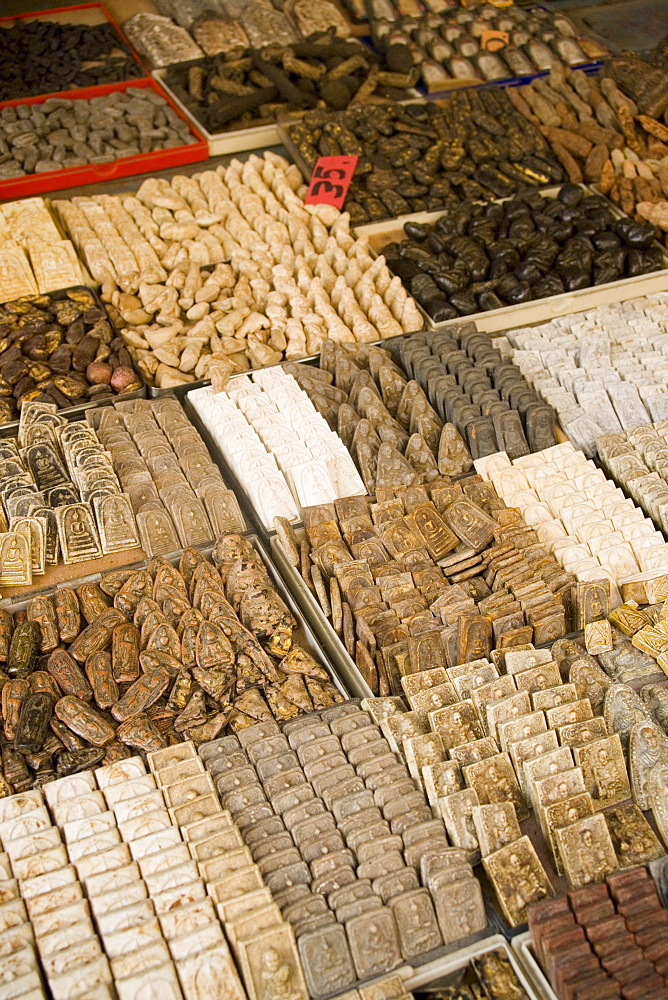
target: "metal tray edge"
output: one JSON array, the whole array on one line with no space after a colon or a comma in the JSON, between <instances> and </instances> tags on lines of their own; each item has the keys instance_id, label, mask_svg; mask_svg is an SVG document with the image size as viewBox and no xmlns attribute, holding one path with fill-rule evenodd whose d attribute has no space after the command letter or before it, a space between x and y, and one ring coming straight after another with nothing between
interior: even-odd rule
<instances>
[{"instance_id":1,"label":"metal tray edge","mask_svg":"<svg viewBox=\"0 0 668 1000\"><path fill-rule=\"evenodd\" d=\"M373 698L373 693L362 677L358 669L334 629L296 570L287 559L277 536L273 534L269 540L270 551L275 564L310 622L320 641L344 678L351 692L355 697L366 698Z\"/></svg>"}]
</instances>

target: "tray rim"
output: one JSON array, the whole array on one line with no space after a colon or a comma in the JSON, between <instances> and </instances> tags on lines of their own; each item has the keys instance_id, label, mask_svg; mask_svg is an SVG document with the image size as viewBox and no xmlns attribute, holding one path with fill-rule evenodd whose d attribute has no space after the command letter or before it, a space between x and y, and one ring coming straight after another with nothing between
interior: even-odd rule
<instances>
[{"instance_id":1,"label":"tray rim","mask_svg":"<svg viewBox=\"0 0 668 1000\"><path fill-rule=\"evenodd\" d=\"M511 948L538 994L548 1000L558 1000L542 970L534 954L530 931L526 931L514 937L511 942Z\"/></svg>"}]
</instances>

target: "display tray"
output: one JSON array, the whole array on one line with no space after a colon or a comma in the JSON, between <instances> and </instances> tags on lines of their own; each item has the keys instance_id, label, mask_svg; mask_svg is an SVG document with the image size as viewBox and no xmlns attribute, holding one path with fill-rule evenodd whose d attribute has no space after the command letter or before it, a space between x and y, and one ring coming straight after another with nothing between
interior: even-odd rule
<instances>
[{"instance_id":1,"label":"display tray","mask_svg":"<svg viewBox=\"0 0 668 1000\"><path fill-rule=\"evenodd\" d=\"M109 23L119 37L119 41L127 48L131 56L141 71L140 76L131 79L135 80L146 79L149 75L139 56L115 19L105 5L100 2L91 2L82 4L32 11L25 13L0 16L0 29L12 27L16 21L30 22L35 21L44 21L65 24L92 26ZM78 93L97 88L77 88Z\"/></svg>"},{"instance_id":2,"label":"display tray","mask_svg":"<svg viewBox=\"0 0 668 1000\"><path fill-rule=\"evenodd\" d=\"M308 164L299 150L293 141L290 134L290 127L292 123L288 121L281 121L278 125L279 142L284 146L288 157L299 169L307 184L310 180L313 168ZM395 104L424 104L426 101L425 95L420 94L417 89L415 92L416 96L402 102L385 102ZM391 217L382 221L394 221ZM371 224L365 224L364 228L368 228ZM441 215L445 209L444 207L440 212ZM362 227L352 227L350 228L357 229ZM345 202L342 210L345 211Z\"/></svg>"},{"instance_id":3,"label":"display tray","mask_svg":"<svg viewBox=\"0 0 668 1000\"><path fill-rule=\"evenodd\" d=\"M61 562L54 566L48 567L45 573L35 576L31 585L27 587L22 586L20 594L15 594L10 586L0 587L0 605L8 600L15 601L24 596L31 597L51 591L58 585L76 585L88 580L97 580L106 573L130 566L142 567L148 556L140 546L69 565ZM114 405L110 398L91 403L89 406L75 407L58 411L69 421L80 420L84 415L85 411L94 407ZM18 436L18 421L0 426L0 439ZM140 393L125 395L122 399L135 398L144 398L145 390Z\"/></svg>"},{"instance_id":4,"label":"display tray","mask_svg":"<svg viewBox=\"0 0 668 1000\"><path fill-rule=\"evenodd\" d=\"M462 974L471 960L479 957L492 950L501 949L505 954L519 980L528 1000L543 1000L547 996L535 989L519 958L500 935L491 935L477 942L463 947L452 953L420 967L404 984L407 992L425 989L445 988L458 985Z\"/></svg>"},{"instance_id":5,"label":"display tray","mask_svg":"<svg viewBox=\"0 0 668 1000\"><path fill-rule=\"evenodd\" d=\"M217 464L227 484L234 491L244 516L258 534L265 539L273 538L275 532L265 527L243 485L228 464L212 435L201 419L197 411L187 395L192 391L210 385L210 380L201 380L195 383L189 383L170 389L149 389L149 398L161 398L174 394L179 400L188 418L205 442L213 461ZM307 364L319 366L319 355L299 359L292 359L266 368L281 368L288 364ZM245 372L235 373L229 377L232 380L243 375L249 376L263 369L252 369ZM396 337L372 343L378 346L400 339ZM473 473L465 473L460 476L453 476L453 482L465 478ZM298 528L302 525L300 521L292 525ZM362 696L369 696L368 692Z\"/></svg>"},{"instance_id":6,"label":"display tray","mask_svg":"<svg viewBox=\"0 0 668 1000\"><path fill-rule=\"evenodd\" d=\"M153 79L147 77L139 79L62 92L0 103L0 114L5 107L40 104L52 97L79 99L86 99L116 92L122 92L130 88L149 89L163 97L181 119L186 122L197 141L190 145L181 145L165 149L123 157L106 164L89 164L8 179L0 182L0 200L25 197L76 186L109 181L138 174L148 173L206 160L209 154L206 142L192 123Z\"/></svg>"},{"instance_id":7,"label":"display tray","mask_svg":"<svg viewBox=\"0 0 668 1000\"><path fill-rule=\"evenodd\" d=\"M425 325L430 329L440 329L466 321L475 322L481 332L495 333L522 326L548 321L558 316L590 309L612 302L619 302L668 289L668 252L662 247L664 268L639 276L610 282L527 302L458 317L436 324L419 304L418 305L425 318ZM370 248L380 255L386 245L405 238L403 227L406 222L431 224L443 216L445 209L433 212L415 213L380 222L354 227L354 235L368 237ZM537 190L544 198L554 198L561 185ZM626 215L610 201L610 206L619 219ZM599 192L588 188L599 197L603 197ZM497 199L501 202L508 199Z\"/></svg>"},{"instance_id":8,"label":"display tray","mask_svg":"<svg viewBox=\"0 0 668 1000\"><path fill-rule=\"evenodd\" d=\"M277 121L264 121L255 125L232 128L225 132L210 133L198 119L195 114L175 93L166 82L166 68L154 69L152 74L171 101L202 136L208 145L209 156L214 156L249 151L279 144L280 140ZM297 111L294 115L294 121L301 116Z\"/></svg>"},{"instance_id":9,"label":"display tray","mask_svg":"<svg viewBox=\"0 0 668 1000\"><path fill-rule=\"evenodd\" d=\"M135 369L133 369L139 381L144 383L141 388L130 392L122 393L99 399L92 399L88 402L74 406L64 407L57 411L59 415L63 415L69 420L80 419L86 411L99 405L110 405L117 401L146 398L147 394L147 388L143 375ZM69 291L81 289L93 295L99 308L104 310L115 337L119 334L95 288L88 285L79 285L57 290L44 294L63 296ZM0 438L16 436L18 434L19 420L0 424ZM85 266L79 261L86 275Z\"/></svg>"},{"instance_id":10,"label":"display tray","mask_svg":"<svg viewBox=\"0 0 668 1000\"><path fill-rule=\"evenodd\" d=\"M98 558L67 565L61 562L48 568L46 573L36 576L30 587L23 587L21 593L33 596L50 591L59 584L76 585L89 579L97 580L101 576L115 570L129 568L142 568L150 558L142 547L104 555ZM253 532L256 538L257 531L254 520L254 511L243 504L243 496L225 463L221 462L207 430L199 421L193 421L194 410L191 406L186 414L202 437L213 462L221 470L225 487L233 490L238 500L247 528L238 534L249 535ZM89 405L59 411L69 422L85 417L86 411L98 406L111 406L119 396L94 402ZM18 432L18 422L0 426L0 438L16 437ZM0 605L4 599L16 600L19 596L12 593L11 587L0 587ZM183 405L183 399L173 389L163 395L177 399ZM145 393L136 394L125 394L121 399L145 398ZM193 546L204 551L211 551L213 540L203 545ZM167 557L177 561L183 552L182 547Z\"/></svg>"},{"instance_id":11,"label":"display tray","mask_svg":"<svg viewBox=\"0 0 668 1000\"><path fill-rule=\"evenodd\" d=\"M285 112L285 117L279 121L262 121L255 125L236 128L232 127L226 132L209 133L186 103L181 100L166 82L167 68L154 69L152 75L171 100L204 138L208 144L210 156L232 154L280 144L283 140L280 131L281 126L289 125L299 120L305 112ZM422 95L415 89L411 89L411 99L422 99Z\"/></svg>"},{"instance_id":12,"label":"display tray","mask_svg":"<svg viewBox=\"0 0 668 1000\"><path fill-rule=\"evenodd\" d=\"M511 944L512 950L528 979L538 995L548 1000L558 1000L542 970L536 958L533 950L530 932L526 932L515 937Z\"/></svg>"},{"instance_id":13,"label":"display tray","mask_svg":"<svg viewBox=\"0 0 668 1000\"><path fill-rule=\"evenodd\" d=\"M368 697L372 696L369 688L343 642L322 610L316 597L306 585L298 569L291 564L277 535L270 536L269 544L273 560L316 632L321 643L356 697ZM520 824L521 834L529 836L557 896L564 896L568 891L566 876L557 874L549 848L543 836L537 819L531 810L529 817ZM486 905L491 921L503 940L513 941L519 935L525 934L527 930L526 923L511 928L502 915L496 894L480 862L473 870L481 884ZM644 813L645 817L656 834L657 830L651 813ZM304 538L304 529L298 526L295 530L299 541ZM582 633L569 633L568 638L574 638ZM648 681L661 679L657 678L647 678ZM537 996L544 996L539 990Z\"/></svg>"},{"instance_id":14,"label":"display tray","mask_svg":"<svg viewBox=\"0 0 668 1000\"><path fill-rule=\"evenodd\" d=\"M317 661L327 672L339 692L347 699L351 697L342 677L330 661L315 632L290 592L259 538L252 533L244 533L258 553L278 594L287 606L297 624L297 629L294 634L297 641L304 643ZM0 606L13 613L17 611L25 610L29 597L52 594L59 583L72 586L72 582L61 579L37 592L31 592L27 597L25 591L8 599L0 599ZM149 561L142 552L143 558L125 562L95 570L89 570L88 575L77 578L77 584L85 582L97 582L107 573L118 568L141 569L146 568ZM183 550L178 551L165 557L173 566L178 566ZM213 546L209 544L195 547L209 558ZM116 553L120 557L129 553ZM81 562L80 567L87 565Z\"/></svg>"}]
</instances>

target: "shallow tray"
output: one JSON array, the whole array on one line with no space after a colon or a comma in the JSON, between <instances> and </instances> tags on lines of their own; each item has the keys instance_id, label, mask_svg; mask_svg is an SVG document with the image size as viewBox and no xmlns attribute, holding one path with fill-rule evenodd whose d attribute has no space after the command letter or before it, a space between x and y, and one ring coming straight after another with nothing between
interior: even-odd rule
<instances>
[{"instance_id":1,"label":"shallow tray","mask_svg":"<svg viewBox=\"0 0 668 1000\"><path fill-rule=\"evenodd\" d=\"M499 949L504 951L529 1000L543 1000L545 995L535 990L520 961L503 937L493 934L421 967L405 982L406 992L427 988L431 989L457 984L461 973L472 959L479 957L492 950Z\"/></svg>"},{"instance_id":2,"label":"shallow tray","mask_svg":"<svg viewBox=\"0 0 668 1000\"><path fill-rule=\"evenodd\" d=\"M149 398L160 398L175 394L182 404L190 421L196 428L205 441L212 457L237 495L241 506L247 518L259 535L264 538L273 537L274 529L265 526L248 495L243 484L228 464L215 440L201 419L198 412L188 397L189 392L211 385L210 380L201 380L197 382L184 384L172 389L160 389L149 387L148 392ZM282 368L290 364L319 365L319 354L297 359L291 359L266 368ZM369 346L377 346L391 349L392 345L406 337L410 337L414 334L404 334L373 342ZM236 373L230 376L231 380L243 375L252 376L254 372L265 369L259 368ZM467 477L473 472L452 476L453 482ZM301 526L301 521L294 521L293 527Z\"/></svg>"},{"instance_id":3,"label":"shallow tray","mask_svg":"<svg viewBox=\"0 0 668 1000\"><path fill-rule=\"evenodd\" d=\"M550 320L555 317L590 309L612 302L619 302L668 289L668 252L662 247L664 268L632 278L626 277L616 281L487 311L483 311L437 323L418 305L425 318L425 325L430 329L440 329L466 321L475 322L480 331L492 333ZM370 248L380 254L388 243L405 238L403 227L406 222L432 223L444 215L444 209L433 212L416 213L353 228L355 236L368 236ZM554 198L562 185L535 190L544 198ZM610 206L618 218L624 218L625 214L610 201ZM599 192L589 188L599 197L603 197ZM497 199L501 202L509 199Z\"/></svg>"},{"instance_id":4,"label":"shallow tray","mask_svg":"<svg viewBox=\"0 0 668 1000\"><path fill-rule=\"evenodd\" d=\"M292 123L288 121L281 121L278 125L279 142L284 146L289 158L299 169L306 182L310 180L313 168L307 163L293 141L290 134L290 126ZM423 104L427 102L427 98L417 90L415 90L415 96L403 102L385 102L395 104ZM345 211L345 202L342 210ZM439 213L443 214L445 208Z\"/></svg>"},{"instance_id":5,"label":"shallow tray","mask_svg":"<svg viewBox=\"0 0 668 1000\"><path fill-rule=\"evenodd\" d=\"M180 145L167 149L121 157L109 163L99 164L88 164L35 174L21 176L0 181L0 200L25 197L76 186L114 180L118 178L163 170L169 168L206 160L209 154L206 142L192 123L153 79L147 77L121 82L26 98L0 103L0 109L22 105L38 105L53 97L82 100L117 92L123 92L130 88L149 89L163 97L172 108L188 125L196 141L189 145Z\"/></svg>"},{"instance_id":6,"label":"shallow tray","mask_svg":"<svg viewBox=\"0 0 668 1000\"><path fill-rule=\"evenodd\" d=\"M140 568L150 559L142 547L137 548L106 554L101 557L71 564L61 563L48 567L46 573L37 575L29 588L23 588L22 593L28 593L32 596L51 591L58 583L73 586L90 579L98 580L100 576L115 570L131 567ZM203 439L213 463L218 466L223 477L225 487L234 491L247 527L239 534L250 535L255 526L253 518L254 512L243 505L243 494L227 468L219 462L208 432L199 422L194 425ZM81 407L75 407L59 411L69 421L81 419L89 409L100 406L111 406L118 397L104 399ZM16 437L18 430L18 422L0 426L0 438ZM11 587L0 587L0 605L3 598L15 600L16 596L11 593ZM144 398L144 393L125 394L122 399ZM214 538L208 542L194 547L210 551ZM179 559L184 549L180 548L166 558ZM183 405L183 400L172 390L170 395Z\"/></svg>"},{"instance_id":7,"label":"shallow tray","mask_svg":"<svg viewBox=\"0 0 668 1000\"><path fill-rule=\"evenodd\" d=\"M309 622L304 616L260 540L254 534L246 533L245 535L256 549L268 573L277 592L295 619L298 627L296 634L297 638L305 642L313 656L326 671L339 692L347 699L352 696L345 686L344 681L330 661ZM82 582L97 582L112 569L125 568L141 569L147 567L149 560L145 558L134 562L97 571L77 580L77 585ZM12 612L25 610L27 599L18 594L15 598L0 600L0 606ZM31 592L30 596L53 594L57 587L53 585L38 592ZM165 557L176 567L183 550L178 551ZM210 557L213 546L209 544L205 546L196 546L205 556ZM68 582L68 586L73 586L73 582Z\"/></svg>"},{"instance_id":8,"label":"shallow tray","mask_svg":"<svg viewBox=\"0 0 668 1000\"><path fill-rule=\"evenodd\" d=\"M149 74L143 65L138 54L112 15L104 4L100 2L90 2L81 4L8 15L0 17L0 28L11 27L14 21L45 21L66 24L73 24L93 26L107 22L111 24L122 43L127 49L141 71L140 76L131 78L136 81L147 78ZM89 88L77 88L75 92L80 93L85 90L98 90L97 86ZM100 84L100 88L110 85ZM53 92L47 96L56 96ZM22 98L18 100L26 100L29 98Z\"/></svg>"},{"instance_id":9,"label":"shallow tray","mask_svg":"<svg viewBox=\"0 0 668 1000\"><path fill-rule=\"evenodd\" d=\"M217 443L204 423L195 407L188 397L188 393L199 386L188 385L178 387L179 399L190 421L200 434L204 440L211 456L220 469L224 479L234 491L245 517L259 535L265 539L273 537L274 532L272 527L267 526L256 509L243 483L231 468L221 451ZM247 375L258 369L254 369L249 372L237 373L230 378ZM318 357L303 360L317 363ZM293 526L301 526L301 521L293 522ZM284 362L279 366L269 367L280 367L289 362ZM207 381L201 385L210 385Z\"/></svg>"},{"instance_id":10,"label":"shallow tray","mask_svg":"<svg viewBox=\"0 0 668 1000\"><path fill-rule=\"evenodd\" d=\"M147 387L143 375L133 368L138 379L143 383L141 388L130 392L122 393L91 400L85 403L61 408L56 412L70 420L82 417L88 409L101 405L107 405L116 401L122 401L147 397ZM84 285L77 285L55 290L43 294L63 296L68 291L81 289L93 295L98 307L104 311L115 336L119 336L119 332L107 311L95 287ZM7 437L16 436L18 432L19 421L15 420L0 425L0 437ZM85 265L82 265L85 273Z\"/></svg>"},{"instance_id":11,"label":"shallow tray","mask_svg":"<svg viewBox=\"0 0 668 1000\"><path fill-rule=\"evenodd\" d=\"M262 148L280 144L277 121L242 127L219 133L210 133L198 119L195 114L175 93L166 82L166 68L153 70L152 76L187 120L191 122L207 143L210 156L230 154ZM300 116L296 113L295 118Z\"/></svg>"}]
</instances>

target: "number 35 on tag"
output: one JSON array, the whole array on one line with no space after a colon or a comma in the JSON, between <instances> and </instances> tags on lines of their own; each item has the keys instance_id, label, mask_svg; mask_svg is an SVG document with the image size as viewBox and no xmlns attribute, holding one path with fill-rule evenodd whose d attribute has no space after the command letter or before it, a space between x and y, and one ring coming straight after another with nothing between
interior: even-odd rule
<instances>
[{"instance_id":1,"label":"number 35 on tag","mask_svg":"<svg viewBox=\"0 0 668 1000\"><path fill-rule=\"evenodd\" d=\"M316 163L305 200L305 204L328 204L342 210L349 186L357 166L358 156L351 155L321 156Z\"/></svg>"}]
</instances>

